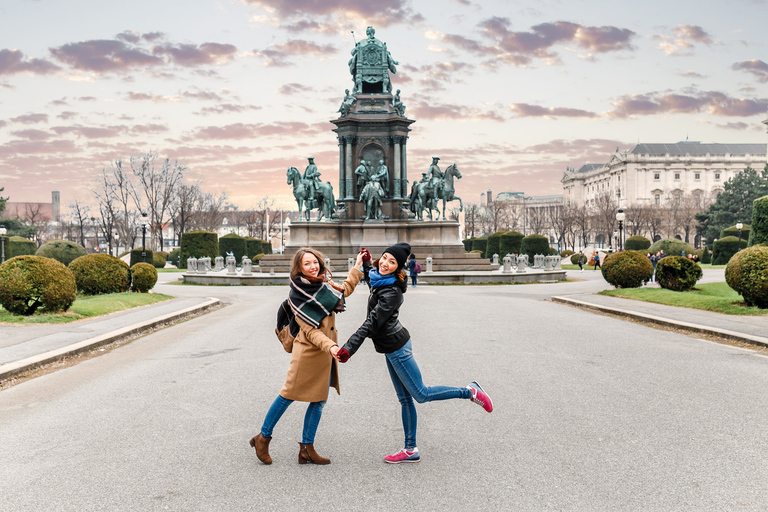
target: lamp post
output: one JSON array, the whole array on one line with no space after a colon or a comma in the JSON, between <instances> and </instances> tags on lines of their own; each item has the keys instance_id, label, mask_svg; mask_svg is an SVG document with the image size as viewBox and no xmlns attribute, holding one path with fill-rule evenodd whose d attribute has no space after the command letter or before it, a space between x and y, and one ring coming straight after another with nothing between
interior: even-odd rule
<instances>
[{"instance_id":1,"label":"lamp post","mask_svg":"<svg viewBox=\"0 0 768 512\"><path fill-rule=\"evenodd\" d=\"M619 208L616 217L617 222L618 220L619 240L619 251L623 251L623 222L625 218L625 213L624 215L623 209Z\"/></svg>"},{"instance_id":2,"label":"lamp post","mask_svg":"<svg viewBox=\"0 0 768 512\"><path fill-rule=\"evenodd\" d=\"M142 212L141 222L142 232L142 261L146 263L146 257L145 238L147 226L148 219L145 213Z\"/></svg>"},{"instance_id":3,"label":"lamp post","mask_svg":"<svg viewBox=\"0 0 768 512\"><path fill-rule=\"evenodd\" d=\"M114 234L115 246L115 257L118 257L119 253L119 234L117 233Z\"/></svg>"},{"instance_id":4,"label":"lamp post","mask_svg":"<svg viewBox=\"0 0 768 512\"><path fill-rule=\"evenodd\" d=\"M738 245L738 249L740 252L741 248L741 232L743 227L743 223L739 222L736 225L738 232L738 236L739 240Z\"/></svg>"},{"instance_id":5,"label":"lamp post","mask_svg":"<svg viewBox=\"0 0 768 512\"><path fill-rule=\"evenodd\" d=\"M0 244L1 250L0 263L5 263L4 243L4 239L6 232L7 234L7 228L6 230L5 226L0 226Z\"/></svg>"},{"instance_id":6,"label":"lamp post","mask_svg":"<svg viewBox=\"0 0 768 512\"><path fill-rule=\"evenodd\" d=\"M613 233L614 245L613 244L614 249L618 247L619 235L618 231L614 229Z\"/></svg>"},{"instance_id":7,"label":"lamp post","mask_svg":"<svg viewBox=\"0 0 768 512\"><path fill-rule=\"evenodd\" d=\"M98 230L98 226L96 225L96 221L95 217L91 217L90 220L91 220L94 227L94 229L96 237L96 252L100 252L100 246Z\"/></svg>"}]
</instances>

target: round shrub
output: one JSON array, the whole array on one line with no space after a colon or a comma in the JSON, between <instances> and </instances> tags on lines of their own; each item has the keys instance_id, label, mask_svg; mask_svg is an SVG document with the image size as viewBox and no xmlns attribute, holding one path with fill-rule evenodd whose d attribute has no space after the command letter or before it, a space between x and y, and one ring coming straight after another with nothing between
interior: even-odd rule
<instances>
[{"instance_id":1,"label":"round shrub","mask_svg":"<svg viewBox=\"0 0 768 512\"><path fill-rule=\"evenodd\" d=\"M131 267L132 285L132 289L137 292L146 293L156 284L158 277L158 273L154 266L147 263L137 263Z\"/></svg>"},{"instance_id":2,"label":"round shrub","mask_svg":"<svg viewBox=\"0 0 768 512\"><path fill-rule=\"evenodd\" d=\"M686 255L694 253L695 249L689 244L675 238L665 238L667 239L662 239L656 242L647 249L647 252L656 253L663 249L665 256L680 256L682 251L684 251Z\"/></svg>"},{"instance_id":3,"label":"round shrub","mask_svg":"<svg viewBox=\"0 0 768 512\"><path fill-rule=\"evenodd\" d=\"M702 263L707 264L711 263L711 252L705 245L702 250L702 253L700 258L701 262Z\"/></svg>"},{"instance_id":4,"label":"round shrub","mask_svg":"<svg viewBox=\"0 0 768 512\"><path fill-rule=\"evenodd\" d=\"M569 250L565 249L567 250L564 250L559 254L564 258L572 256L574 253L575 255L574 251Z\"/></svg>"},{"instance_id":5,"label":"round shrub","mask_svg":"<svg viewBox=\"0 0 768 512\"><path fill-rule=\"evenodd\" d=\"M626 239L625 244L625 249L630 250L647 250L651 245L651 241L644 237L639 235L635 235L630 237Z\"/></svg>"},{"instance_id":6,"label":"round shrub","mask_svg":"<svg viewBox=\"0 0 768 512\"><path fill-rule=\"evenodd\" d=\"M749 239L752 227L748 224L743 224L741 232L742 247L746 247L748 244L748 239ZM738 238L739 232L738 228L735 225L721 230L720 237L721 238L729 237L730 236Z\"/></svg>"},{"instance_id":7,"label":"round shrub","mask_svg":"<svg viewBox=\"0 0 768 512\"><path fill-rule=\"evenodd\" d=\"M64 240L56 239L43 244L35 253L35 255L54 259L66 266L72 261L79 257L87 254L87 252L83 247L76 243Z\"/></svg>"},{"instance_id":8,"label":"round shrub","mask_svg":"<svg viewBox=\"0 0 768 512\"><path fill-rule=\"evenodd\" d=\"M129 266L120 259L107 254L96 253L79 257L71 262L68 267L74 276L78 290L88 295L125 292L129 289L131 276Z\"/></svg>"},{"instance_id":9,"label":"round shrub","mask_svg":"<svg viewBox=\"0 0 768 512\"><path fill-rule=\"evenodd\" d=\"M260 261L264 256L263 252L258 254L254 255L254 258L249 258L253 261L251 262L255 265L258 265Z\"/></svg>"},{"instance_id":10,"label":"round shrub","mask_svg":"<svg viewBox=\"0 0 768 512\"><path fill-rule=\"evenodd\" d=\"M687 291L692 289L703 274L699 265L686 257L678 256L669 256L660 260L656 266L656 276L660 287L674 291Z\"/></svg>"},{"instance_id":11,"label":"round shrub","mask_svg":"<svg viewBox=\"0 0 768 512\"><path fill-rule=\"evenodd\" d=\"M472 252L480 251L481 257L486 258L487 238L477 238L473 240Z\"/></svg>"},{"instance_id":12,"label":"round shrub","mask_svg":"<svg viewBox=\"0 0 768 512\"><path fill-rule=\"evenodd\" d=\"M37 249L37 245L34 241L18 236L12 236L10 237L3 237L5 248L5 256L6 260L21 255L35 255Z\"/></svg>"},{"instance_id":13,"label":"round shrub","mask_svg":"<svg viewBox=\"0 0 768 512\"><path fill-rule=\"evenodd\" d=\"M131 250L130 265L131 267L137 263L141 262L145 262L149 264L153 264L154 258L154 252L150 249L136 248ZM142 252L145 252L145 256L143 256ZM146 261L143 259L146 258Z\"/></svg>"},{"instance_id":14,"label":"round shrub","mask_svg":"<svg viewBox=\"0 0 768 512\"><path fill-rule=\"evenodd\" d=\"M601 271L603 276L608 283L618 288L636 288L641 286L649 280L653 273L653 267L649 259L643 253L632 251L624 251L610 254L609 254L601 264Z\"/></svg>"},{"instance_id":15,"label":"round shrub","mask_svg":"<svg viewBox=\"0 0 768 512\"><path fill-rule=\"evenodd\" d=\"M740 244L739 239L736 237L729 236L718 240L714 243L714 247L712 261L712 265L722 265L727 264L731 257L739 251L739 244L744 249L746 246L746 242L742 239Z\"/></svg>"},{"instance_id":16,"label":"round shrub","mask_svg":"<svg viewBox=\"0 0 768 512\"><path fill-rule=\"evenodd\" d=\"M165 255L159 252L155 252L154 254L153 252L153 258L152 263L155 268L165 268L167 254Z\"/></svg>"},{"instance_id":17,"label":"round shrub","mask_svg":"<svg viewBox=\"0 0 768 512\"><path fill-rule=\"evenodd\" d=\"M520 251L520 254L527 254L529 258L529 262L533 263L535 254L548 255L550 247L548 238L544 236L536 234L532 234L523 238Z\"/></svg>"},{"instance_id":18,"label":"round shrub","mask_svg":"<svg viewBox=\"0 0 768 512\"><path fill-rule=\"evenodd\" d=\"M755 245L742 251L739 258L741 269L741 277L739 285L739 292L743 296L745 303L749 306L755 306L762 309L768 308L768 246L764 245Z\"/></svg>"},{"instance_id":19,"label":"round shrub","mask_svg":"<svg viewBox=\"0 0 768 512\"><path fill-rule=\"evenodd\" d=\"M500 253L500 241L501 237L504 232L498 231L488 236L488 239L486 249L486 253L488 258L492 258L494 254L498 254L501 260L505 255Z\"/></svg>"},{"instance_id":20,"label":"round shrub","mask_svg":"<svg viewBox=\"0 0 768 512\"><path fill-rule=\"evenodd\" d=\"M751 222L751 230L748 239L748 245L751 246L762 244L768 244L768 195L755 200L753 203L753 210Z\"/></svg>"},{"instance_id":21,"label":"round shrub","mask_svg":"<svg viewBox=\"0 0 768 512\"><path fill-rule=\"evenodd\" d=\"M745 249L736 253L728 262L725 271L725 279L728 286L741 295L742 266L741 257L745 254Z\"/></svg>"},{"instance_id":22,"label":"round shrub","mask_svg":"<svg viewBox=\"0 0 768 512\"><path fill-rule=\"evenodd\" d=\"M578 260L581 255L582 254L576 253L575 253L570 256L570 258L571 264L576 265L578 264Z\"/></svg>"},{"instance_id":23,"label":"round shrub","mask_svg":"<svg viewBox=\"0 0 768 512\"><path fill-rule=\"evenodd\" d=\"M217 234L213 232L203 231L190 231L182 235L181 240L179 268L187 269L187 259L193 257L198 258L206 256L210 257L212 260L219 255L219 247Z\"/></svg>"},{"instance_id":24,"label":"round shrub","mask_svg":"<svg viewBox=\"0 0 768 512\"><path fill-rule=\"evenodd\" d=\"M169 254L167 258L167 261L175 265L177 262L180 252L180 250L181 249L177 248L172 250Z\"/></svg>"},{"instance_id":25,"label":"round shrub","mask_svg":"<svg viewBox=\"0 0 768 512\"><path fill-rule=\"evenodd\" d=\"M155 251L156 252L153 254L158 254L162 256L164 260L167 260L169 255L169 252L165 251Z\"/></svg>"},{"instance_id":26,"label":"round shrub","mask_svg":"<svg viewBox=\"0 0 768 512\"><path fill-rule=\"evenodd\" d=\"M524 235L521 233L514 231L510 231L501 235L500 244L500 254L505 256L508 254L514 255L521 253L521 246Z\"/></svg>"},{"instance_id":27,"label":"round shrub","mask_svg":"<svg viewBox=\"0 0 768 512\"><path fill-rule=\"evenodd\" d=\"M243 255L247 255L247 247L246 240L242 237L234 233L231 233L219 238L219 255L225 258L228 252L232 252L237 262L241 262Z\"/></svg>"},{"instance_id":28,"label":"round shrub","mask_svg":"<svg viewBox=\"0 0 768 512\"><path fill-rule=\"evenodd\" d=\"M0 304L10 313L20 315L32 315L41 307L47 312L66 311L76 299L76 283L73 274L61 263L54 259L40 256L24 255L10 259L0 266Z\"/></svg>"}]
</instances>

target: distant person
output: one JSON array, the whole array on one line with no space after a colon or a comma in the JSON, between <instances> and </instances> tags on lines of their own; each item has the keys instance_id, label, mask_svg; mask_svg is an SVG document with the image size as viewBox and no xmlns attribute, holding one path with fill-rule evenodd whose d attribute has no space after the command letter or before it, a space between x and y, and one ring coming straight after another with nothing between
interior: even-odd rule
<instances>
[{"instance_id":1,"label":"distant person","mask_svg":"<svg viewBox=\"0 0 768 512\"><path fill-rule=\"evenodd\" d=\"M600 256L598 252L595 252L594 257L594 267L593 271L594 271L598 268L602 268L600 266Z\"/></svg>"},{"instance_id":2,"label":"distant person","mask_svg":"<svg viewBox=\"0 0 768 512\"><path fill-rule=\"evenodd\" d=\"M412 287L416 288L417 284L418 275L421 271L421 267L416 258L414 254L410 254L408 266L410 275L412 282Z\"/></svg>"},{"instance_id":3,"label":"distant person","mask_svg":"<svg viewBox=\"0 0 768 512\"><path fill-rule=\"evenodd\" d=\"M657 260L657 256L654 254L649 253L648 256L650 261L652 265L653 270L652 275L650 279L651 282L655 282L655 272Z\"/></svg>"},{"instance_id":4,"label":"distant person","mask_svg":"<svg viewBox=\"0 0 768 512\"><path fill-rule=\"evenodd\" d=\"M577 263L579 267L581 272L583 272L583 265L587 263L587 259L585 255L584 256L583 251L579 251L579 256L577 260Z\"/></svg>"}]
</instances>

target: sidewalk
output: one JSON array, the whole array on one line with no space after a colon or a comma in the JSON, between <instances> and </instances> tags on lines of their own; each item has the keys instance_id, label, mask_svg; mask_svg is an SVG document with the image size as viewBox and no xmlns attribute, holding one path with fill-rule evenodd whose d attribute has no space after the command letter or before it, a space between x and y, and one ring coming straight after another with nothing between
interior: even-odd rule
<instances>
[{"instance_id":1,"label":"sidewalk","mask_svg":"<svg viewBox=\"0 0 768 512\"><path fill-rule=\"evenodd\" d=\"M714 335L754 345L768 347L768 316L743 316L727 315L696 309L684 308L615 297L586 293L578 293L553 297L552 301L593 310L605 312L666 326L680 328L695 332Z\"/></svg>"},{"instance_id":2,"label":"sidewalk","mask_svg":"<svg viewBox=\"0 0 768 512\"><path fill-rule=\"evenodd\" d=\"M22 325L18 326L4 325L0 326L0 381L35 367L58 360L68 355L72 355L140 333L157 326L199 313L219 304L219 300L208 297L183 297L83 321L56 325Z\"/></svg>"}]
</instances>

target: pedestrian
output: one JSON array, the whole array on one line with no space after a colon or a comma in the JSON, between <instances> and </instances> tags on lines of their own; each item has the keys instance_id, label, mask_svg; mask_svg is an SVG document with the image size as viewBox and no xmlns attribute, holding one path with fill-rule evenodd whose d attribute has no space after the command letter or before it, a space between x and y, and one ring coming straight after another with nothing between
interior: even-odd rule
<instances>
[{"instance_id":1,"label":"pedestrian","mask_svg":"<svg viewBox=\"0 0 768 512\"><path fill-rule=\"evenodd\" d=\"M412 282L412 287L416 288L417 284L417 280L419 271L421 270L419 265L414 254L410 254L409 259L408 266L410 275Z\"/></svg>"},{"instance_id":2,"label":"pedestrian","mask_svg":"<svg viewBox=\"0 0 768 512\"><path fill-rule=\"evenodd\" d=\"M325 267L324 257L320 252L310 248L301 248L296 253L291 262L289 301L297 323L300 329L294 340L289 367L284 386L268 410L260 433L249 441L260 461L267 465L273 462L268 450L274 428L285 411L293 401L309 402L304 421L303 432L298 459L299 464L329 464L330 460L317 454L314 448L314 438L328 395L329 387L334 387L340 395L337 362L334 358L339 350L335 325L335 313L345 311L345 298L352 293L363 275L361 270L365 255L370 259L369 253L364 249L358 254L355 265L341 286L335 284L331 279L331 271Z\"/></svg>"},{"instance_id":3,"label":"pedestrian","mask_svg":"<svg viewBox=\"0 0 768 512\"><path fill-rule=\"evenodd\" d=\"M649 257L650 261L652 264L653 270L652 275L650 280L651 282L655 282L655 271L657 260L657 256L649 253Z\"/></svg>"},{"instance_id":4,"label":"pedestrian","mask_svg":"<svg viewBox=\"0 0 768 512\"><path fill-rule=\"evenodd\" d=\"M600 256L598 252L595 252L594 257L594 267L593 271L594 271L598 268L602 268L600 266Z\"/></svg>"},{"instance_id":5,"label":"pedestrian","mask_svg":"<svg viewBox=\"0 0 768 512\"><path fill-rule=\"evenodd\" d=\"M583 266L586 262L587 264L587 259L585 255L584 256L583 251L579 251L579 256L577 260L577 263L579 267L581 272L583 272Z\"/></svg>"},{"instance_id":6,"label":"pedestrian","mask_svg":"<svg viewBox=\"0 0 768 512\"><path fill-rule=\"evenodd\" d=\"M482 406L489 414L493 409L492 400L475 380L464 388L443 386L426 386L423 382L420 370L413 356L410 332L399 322L399 311L404 299L404 294L407 290L407 279L404 267L411 249L408 243L397 243L384 251L380 258L373 262L372 267L368 272L368 279L371 289L365 321L340 350L336 357L341 362L345 362L356 353L366 338L371 338L376 351L385 355L387 367L400 404L405 440L404 448L398 452L384 457L386 463L420 462L420 455L416 442L417 417L414 399L419 403L452 399L468 399Z\"/></svg>"}]
</instances>

